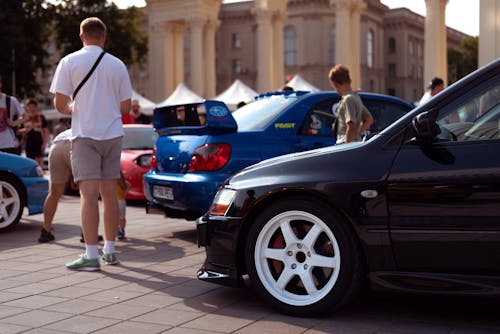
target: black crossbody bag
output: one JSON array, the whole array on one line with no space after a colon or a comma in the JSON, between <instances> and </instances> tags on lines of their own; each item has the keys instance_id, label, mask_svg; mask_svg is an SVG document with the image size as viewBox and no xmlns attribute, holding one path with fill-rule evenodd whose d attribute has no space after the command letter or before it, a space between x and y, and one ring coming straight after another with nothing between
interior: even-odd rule
<instances>
[{"instance_id":1,"label":"black crossbody bag","mask_svg":"<svg viewBox=\"0 0 500 334\"><path fill-rule=\"evenodd\" d=\"M88 73L80 83L75 90L72 96L73 101L74 101L77 94L81 88L89 78L92 74L103 57L105 53L105 51L102 51L102 52L99 56L94 64Z\"/></svg>"}]
</instances>

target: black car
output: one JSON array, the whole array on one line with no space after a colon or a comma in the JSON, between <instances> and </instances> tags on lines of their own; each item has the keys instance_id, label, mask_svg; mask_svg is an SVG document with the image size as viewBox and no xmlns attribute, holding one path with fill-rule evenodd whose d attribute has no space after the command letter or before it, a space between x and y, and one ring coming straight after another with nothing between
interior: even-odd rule
<instances>
[{"instance_id":1,"label":"black car","mask_svg":"<svg viewBox=\"0 0 500 334\"><path fill-rule=\"evenodd\" d=\"M237 287L243 282L242 275L247 274L258 294L282 312L299 316L314 316L337 310L351 301L368 285L411 292L499 296L500 287L500 60L496 60L449 87L378 134L366 141L323 148L269 159L245 169L227 180L216 196L208 213L197 221L199 244L206 247L206 261L198 273L198 279Z\"/></svg>"}]
</instances>

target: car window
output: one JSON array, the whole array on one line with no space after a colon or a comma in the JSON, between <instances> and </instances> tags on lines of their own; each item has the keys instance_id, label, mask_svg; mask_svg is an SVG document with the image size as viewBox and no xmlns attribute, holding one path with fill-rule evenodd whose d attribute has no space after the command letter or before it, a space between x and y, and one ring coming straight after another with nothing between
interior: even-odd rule
<instances>
[{"instance_id":1,"label":"car window","mask_svg":"<svg viewBox=\"0 0 500 334\"><path fill-rule=\"evenodd\" d=\"M489 140L500 139L500 78L495 78L494 82L487 82L463 97L456 102L440 110L437 120L441 132L438 136L439 141L466 141Z\"/></svg>"},{"instance_id":2,"label":"car window","mask_svg":"<svg viewBox=\"0 0 500 334\"><path fill-rule=\"evenodd\" d=\"M296 101L298 97L292 96L276 95L249 103L233 112L233 116L238 126L238 131L252 131L261 130L267 126L271 122L288 106Z\"/></svg>"},{"instance_id":3,"label":"car window","mask_svg":"<svg viewBox=\"0 0 500 334\"><path fill-rule=\"evenodd\" d=\"M372 125L370 129L371 132L380 132L400 118L404 115L409 111L407 107L392 102L379 100L364 99L363 102L370 112L374 119L374 123Z\"/></svg>"},{"instance_id":4,"label":"car window","mask_svg":"<svg viewBox=\"0 0 500 334\"><path fill-rule=\"evenodd\" d=\"M152 128L148 127L124 127L124 135L122 143L122 149L136 150L147 149L153 149L157 138L157 134Z\"/></svg>"},{"instance_id":5,"label":"car window","mask_svg":"<svg viewBox=\"0 0 500 334\"><path fill-rule=\"evenodd\" d=\"M318 102L313 106L304 119L301 125L299 133L302 135L328 137L332 137L332 127L336 117L335 112L332 110L336 109L338 98L334 99L328 98L330 99L324 99Z\"/></svg>"}]
</instances>

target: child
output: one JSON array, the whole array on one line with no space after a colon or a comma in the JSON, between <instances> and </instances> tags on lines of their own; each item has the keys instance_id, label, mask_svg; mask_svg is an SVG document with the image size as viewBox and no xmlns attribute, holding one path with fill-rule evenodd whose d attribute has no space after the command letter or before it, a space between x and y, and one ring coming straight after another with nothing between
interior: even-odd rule
<instances>
[{"instance_id":1,"label":"child","mask_svg":"<svg viewBox=\"0 0 500 334\"><path fill-rule=\"evenodd\" d=\"M119 211L119 224L117 234L117 239L121 240L125 239L126 211L126 204L125 195L129 190L131 186L130 182L126 181L124 175L120 170L120 179L117 180L117 192Z\"/></svg>"}]
</instances>

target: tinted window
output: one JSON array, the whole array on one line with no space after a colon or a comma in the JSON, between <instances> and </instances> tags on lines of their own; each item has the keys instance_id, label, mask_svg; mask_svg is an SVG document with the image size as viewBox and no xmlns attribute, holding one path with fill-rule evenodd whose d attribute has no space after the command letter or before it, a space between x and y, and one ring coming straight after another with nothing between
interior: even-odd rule
<instances>
[{"instance_id":1,"label":"tinted window","mask_svg":"<svg viewBox=\"0 0 500 334\"><path fill-rule=\"evenodd\" d=\"M320 101L309 111L302 124L300 130L300 134L304 135L321 136L325 136L332 137L332 126L334 122L336 117L332 109L337 109L333 106L338 102L338 98L334 99L325 99Z\"/></svg>"},{"instance_id":2,"label":"tinted window","mask_svg":"<svg viewBox=\"0 0 500 334\"><path fill-rule=\"evenodd\" d=\"M443 108L438 115L437 122L440 128L441 132L437 137L442 141L462 141L489 140L500 139L500 77L498 76L491 81L484 83L475 89L466 93L453 103Z\"/></svg>"},{"instance_id":3,"label":"tinted window","mask_svg":"<svg viewBox=\"0 0 500 334\"><path fill-rule=\"evenodd\" d=\"M400 118L409 111L407 107L392 102L377 100L372 100L364 99L363 102L368 109L372 115L374 119L374 123L370 129L371 132L377 132L381 131L393 123Z\"/></svg>"},{"instance_id":4,"label":"tinted window","mask_svg":"<svg viewBox=\"0 0 500 334\"><path fill-rule=\"evenodd\" d=\"M267 126L272 121L288 106L297 100L296 96L292 96L276 95L278 96L273 96L252 102L238 109L232 114L238 126L238 131L252 131L261 130Z\"/></svg>"}]
</instances>

